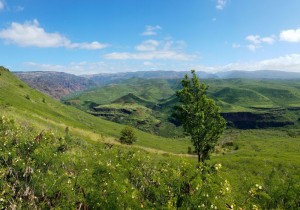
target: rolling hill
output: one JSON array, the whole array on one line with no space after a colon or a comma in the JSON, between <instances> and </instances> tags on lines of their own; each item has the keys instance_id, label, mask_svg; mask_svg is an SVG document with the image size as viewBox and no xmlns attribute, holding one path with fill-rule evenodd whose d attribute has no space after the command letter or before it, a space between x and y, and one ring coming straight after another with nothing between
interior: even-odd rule
<instances>
[{"instance_id":1,"label":"rolling hill","mask_svg":"<svg viewBox=\"0 0 300 210\"><path fill-rule=\"evenodd\" d=\"M139 139L134 146L121 146L116 141L123 126L90 115L72 107L64 105L48 96L33 89L21 81L5 68L0 67L0 144L1 164L0 182L1 196L0 207L6 209L14 206L21 209L43 208L74 209L87 208L122 209L130 208L134 209L145 208L154 209L198 206L205 202L206 206L214 205L219 209L225 209L227 204L231 204L238 208L249 209L255 205L265 209L299 209L299 162L300 134L298 129L292 127L260 130L244 130L228 129L222 137L210 160L205 165L195 167L196 160L193 155L178 155L187 152L187 147L192 145L186 140L163 138L136 130ZM112 97L115 102L129 105L133 102L150 102L141 97L126 93L125 97ZM164 114L158 110L168 109L177 99L172 95L164 100L158 99L159 103L151 110ZM156 98L152 91L149 95L152 101ZM94 104L97 109L106 105ZM146 107L136 105L137 109ZM298 92L292 92L296 97ZM223 86L227 82L222 80ZM218 87L219 91L225 87ZM87 102L93 107L92 102Z\"/></svg>"},{"instance_id":2,"label":"rolling hill","mask_svg":"<svg viewBox=\"0 0 300 210\"><path fill-rule=\"evenodd\" d=\"M75 106L92 114L118 123L127 124L148 132L164 136L178 136L181 131L176 128L177 123L171 116L173 107L177 102L176 98L174 94L179 87L179 80L146 79L132 78L118 83L96 88L78 93L72 94L63 99L65 103ZM209 85L208 94L220 106L224 116L228 121L229 125L233 125L239 128L259 128L274 127L298 124L298 116L300 108L300 92L298 86L298 80L267 80L231 79L208 79L203 81ZM140 107L134 109L131 107Z\"/></svg>"},{"instance_id":3,"label":"rolling hill","mask_svg":"<svg viewBox=\"0 0 300 210\"><path fill-rule=\"evenodd\" d=\"M42 130L45 129L53 129L59 132L64 132L67 126L72 134L83 137L92 141L100 141L114 143L118 143L115 139L119 138L120 131L125 126L98 118L70 106L67 106L52 98L30 87L19 79L6 69L0 66L0 90L0 114L4 114L12 117L16 119L20 122L25 122L30 123ZM165 151L175 151L177 147L177 153L185 153L187 146L191 143L183 141L163 138L146 133L137 130L137 135L140 140L136 143L138 147L152 148L158 150L164 148ZM166 144L169 145L171 140L172 146L168 148L163 146ZM176 147L176 141L178 144Z\"/></svg>"}]
</instances>

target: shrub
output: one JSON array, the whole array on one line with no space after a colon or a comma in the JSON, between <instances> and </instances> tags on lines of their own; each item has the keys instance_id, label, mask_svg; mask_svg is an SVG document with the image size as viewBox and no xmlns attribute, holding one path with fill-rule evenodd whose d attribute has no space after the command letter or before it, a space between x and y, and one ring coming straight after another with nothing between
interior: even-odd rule
<instances>
[{"instance_id":1,"label":"shrub","mask_svg":"<svg viewBox=\"0 0 300 210\"><path fill-rule=\"evenodd\" d=\"M127 126L123 128L121 132L121 136L120 139L119 139L122 144L129 144L127 145L134 143L137 139L136 135L133 129L134 128L132 128L128 126Z\"/></svg>"},{"instance_id":2,"label":"shrub","mask_svg":"<svg viewBox=\"0 0 300 210\"><path fill-rule=\"evenodd\" d=\"M187 153L190 154L195 154L195 150L194 152L191 146L188 146L188 150Z\"/></svg>"}]
</instances>

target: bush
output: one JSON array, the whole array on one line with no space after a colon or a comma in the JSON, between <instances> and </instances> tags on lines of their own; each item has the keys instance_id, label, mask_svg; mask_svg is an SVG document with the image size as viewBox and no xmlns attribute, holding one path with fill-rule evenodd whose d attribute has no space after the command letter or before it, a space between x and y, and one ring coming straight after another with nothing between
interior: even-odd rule
<instances>
[{"instance_id":1,"label":"bush","mask_svg":"<svg viewBox=\"0 0 300 210\"><path fill-rule=\"evenodd\" d=\"M6 117L0 117L0 209L134 209L239 209L240 205L244 209L299 209L299 196L300 188L298 174L292 174L285 170L284 166L278 166L261 182L253 183L244 202L237 203L233 198L231 184L221 176L222 164L201 163L196 167L189 158L177 158L173 155L158 156L132 147L128 148L119 146L109 147L101 143L89 142L71 135L69 128L65 127L65 133L56 133L50 130L37 130L27 124L18 124ZM130 130L133 135L133 129L127 127L122 130Z\"/></svg>"},{"instance_id":2,"label":"bush","mask_svg":"<svg viewBox=\"0 0 300 210\"><path fill-rule=\"evenodd\" d=\"M119 139L122 144L127 144L129 145L134 143L137 139L137 137L133 129L134 128L132 128L128 126L127 126L123 128L121 132L121 136L120 139Z\"/></svg>"},{"instance_id":3,"label":"bush","mask_svg":"<svg viewBox=\"0 0 300 210\"><path fill-rule=\"evenodd\" d=\"M212 207L222 209L225 203L233 204L230 194L230 184L217 173L222 165L216 164L212 166L204 165L197 167L188 161L165 156L157 161L155 156L132 148L116 147L108 149L104 144L89 144L85 141L72 137L69 133L64 136L57 136L50 130L37 131L31 127L18 125L12 120L5 117L0 118L0 209L142 209L191 209ZM125 132L129 130L134 133L132 128L124 128Z\"/></svg>"}]
</instances>

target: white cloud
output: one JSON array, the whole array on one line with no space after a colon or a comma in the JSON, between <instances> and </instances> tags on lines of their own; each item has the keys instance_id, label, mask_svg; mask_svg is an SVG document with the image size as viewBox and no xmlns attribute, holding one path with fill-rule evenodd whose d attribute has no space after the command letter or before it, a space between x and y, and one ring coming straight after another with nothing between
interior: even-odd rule
<instances>
[{"instance_id":1,"label":"white cloud","mask_svg":"<svg viewBox=\"0 0 300 210\"><path fill-rule=\"evenodd\" d=\"M73 62L66 65L45 64L42 64L34 62L27 62L23 64L23 69L27 69L31 71L49 71L64 72L77 75L84 74L96 74L102 72L106 72L110 69L109 68L104 62L88 62L82 61L84 62Z\"/></svg>"},{"instance_id":2,"label":"white cloud","mask_svg":"<svg viewBox=\"0 0 300 210\"><path fill-rule=\"evenodd\" d=\"M155 64L151 62L147 61L146 61L142 64L145 66L154 66Z\"/></svg>"},{"instance_id":3,"label":"white cloud","mask_svg":"<svg viewBox=\"0 0 300 210\"><path fill-rule=\"evenodd\" d=\"M269 44L273 44L275 41L275 37L273 36L269 36L271 37L265 37L261 38L261 42Z\"/></svg>"},{"instance_id":4,"label":"white cloud","mask_svg":"<svg viewBox=\"0 0 300 210\"><path fill-rule=\"evenodd\" d=\"M281 31L280 35L280 39L281 41L294 42L300 42L300 28L298 29L292 29Z\"/></svg>"},{"instance_id":5,"label":"white cloud","mask_svg":"<svg viewBox=\"0 0 300 210\"><path fill-rule=\"evenodd\" d=\"M255 52L258 48L262 47L260 45L250 44L248 45L247 46L247 47L250 51Z\"/></svg>"},{"instance_id":6,"label":"white cloud","mask_svg":"<svg viewBox=\"0 0 300 210\"><path fill-rule=\"evenodd\" d=\"M105 59L116 60L182 60L180 61L192 60L197 57L196 56L196 55L187 54L182 52L183 48L184 48L185 44L183 41L179 41L175 42L170 39L162 41L153 40L149 40L145 41L141 44L136 46L135 48L138 52L114 52L107 54L103 55Z\"/></svg>"},{"instance_id":7,"label":"white cloud","mask_svg":"<svg viewBox=\"0 0 300 210\"><path fill-rule=\"evenodd\" d=\"M260 61L259 64L261 66L260 69L270 69L283 70L292 71L296 71L300 72L300 54L291 54L283 56L276 58Z\"/></svg>"},{"instance_id":8,"label":"white cloud","mask_svg":"<svg viewBox=\"0 0 300 210\"><path fill-rule=\"evenodd\" d=\"M155 51L160 44L159 41L155 40L147 40L145 41L141 44L136 46L136 48L135 46L136 50L141 51Z\"/></svg>"},{"instance_id":9,"label":"white cloud","mask_svg":"<svg viewBox=\"0 0 300 210\"><path fill-rule=\"evenodd\" d=\"M246 40L254 44L260 44L261 43L260 38L260 36L256 35L250 35L246 37Z\"/></svg>"},{"instance_id":10,"label":"white cloud","mask_svg":"<svg viewBox=\"0 0 300 210\"><path fill-rule=\"evenodd\" d=\"M67 64L61 65L49 64L45 64L33 62L27 62L22 64L21 71L49 71L64 72L77 75L97 74L102 73L107 73L128 72L144 70L154 70L161 69L162 64L147 61L143 62L137 62L131 63L127 61L118 61L112 60L114 61L110 61L88 62L84 61L80 62L74 62Z\"/></svg>"},{"instance_id":11,"label":"white cloud","mask_svg":"<svg viewBox=\"0 0 300 210\"><path fill-rule=\"evenodd\" d=\"M0 11L4 9L5 5L3 1L1 0L0 1Z\"/></svg>"},{"instance_id":12,"label":"white cloud","mask_svg":"<svg viewBox=\"0 0 300 210\"><path fill-rule=\"evenodd\" d=\"M78 75L83 74L90 74L120 72L125 72L145 70L164 70L173 70L177 71L184 70L194 69L198 71L214 72L236 70L254 71L255 70L279 70L293 72L300 72L300 54L288 54L280 57L263 60L255 62L237 62L219 66L193 65L188 62L179 62L177 63L173 61L168 64L168 62L156 63L157 62L147 61L139 62L136 64L129 64L128 61L117 61L113 60L110 64L109 61L91 62L77 62L71 63L64 65L42 64L37 63L33 62L28 62L23 65L22 70L39 71L53 71L64 72Z\"/></svg>"},{"instance_id":13,"label":"white cloud","mask_svg":"<svg viewBox=\"0 0 300 210\"><path fill-rule=\"evenodd\" d=\"M261 37L258 35L248 35L245 39L249 42L251 43L246 47L250 50L254 52L255 51L259 48L261 48L263 43L271 45L272 44L275 42L275 36L273 35L266 37Z\"/></svg>"},{"instance_id":14,"label":"white cloud","mask_svg":"<svg viewBox=\"0 0 300 210\"><path fill-rule=\"evenodd\" d=\"M225 7L227 3L227 0L217 0L217 3L216 8L219 10L223 10Z\"/></svg>"},{"instance_id":15,"label":"white cloud","mask_svg":"<svg viewBox=\"0 0 300 210\"><path fill-rule=\"evenodd\" d=\"M82 43L74 43L64 36L58 33L49 33L44 30L36 19L32 21L28 21L23 24L18 23L14 22L6 29L0 30L0 38L4 39L8 43L10 43L25 47L31 46L43 48L56 47L74 48L83 49L93 50L100 49L104 48L108 46L107 44L103 44L96 41L89 43L84 42Z\"/></svg>"},{"instance_id":16,"label":"white cloud","mask_svg":"<svg viewBox=\"0 0 300 210\"><path fill-rule=\"evenodd\" d=\"M154 26L147 25L145 31L141 34L144 36L150 36L157 35L157 31L161 30L162 29L161 26L158 25Z\"/></svg>"},{"instance_id":17,"label":"white cloud","mask_svg":"<svg viewBox=\"0 0 300 210\"><path fill-rule=\"evenodd\" d=\"M258 35L250 35L246 37L246 40L256 45L263 43L272 44L275 42L275 37L274 35L267 37L261 37Z\"/></svg>"},{"instance_id":18,"label":"white cloud","mask_svg":"<svg viewBox=\"0 0 300 210\"><path fill-rule=\"evenodd\" d=\"M230 63L222 66L204 66L206 65L193 66L189 67L194 69L201 70L211 72L227 71L234 70L243 70L247 71L262 70L279 70L293 72L299 72L300 74L300 54L287 54L289 55L280 56L280 57L263 60L255 62L234 63Z\"/></svg>"},{"instance_id":19,"label":"white cloud","mask_svg":"<svg viewBox=\"0 0 300 210\"><path fill-rule=\"evenodd\" d=\"M103 44L96 41L89 43L84 42L82 43L72 43L65 47L72 48L77 48L81 49L94 50L101 49L107 47L107 44Z\"/></svg>"},{"instance_id":20,"label":"white cloud","mask_svg":"<svg viewBox=\"0 0 300 210\"><path fill-rule=\"evenodd\" d=\"M195 56L177 52L173 51L156 51L152 52L139 53L119 52L115 52L107 54L104 56L106 59L119 60L131 60L129 59L136 60L158 60L156 59L163 60L180 60L182 61L191 60L196 57Z\"/></svg>"}]
</instances>

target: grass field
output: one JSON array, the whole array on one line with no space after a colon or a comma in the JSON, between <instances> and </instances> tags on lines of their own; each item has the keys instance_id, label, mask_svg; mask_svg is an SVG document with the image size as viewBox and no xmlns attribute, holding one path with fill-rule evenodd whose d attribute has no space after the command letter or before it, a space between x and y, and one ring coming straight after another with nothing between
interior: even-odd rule
<instances>
[{"instance_id":1,"label":"grass field","mask_svg":"<svg viewBox=\"0 0 300 210\"><path fill-rule=\"evenodd\" d=\"M295 181L300 179L300 134L299 130L279 129L267 129L265 130L249 130L239 131L241 130L228 131L224 137L223 137L225 141L232 141L238 146L238 150L230 150L223 155L222 154L218 154L212 157L212 162L216 163L220 162L224 167L225 176L233 185L234 194L238 196L238 200L243 203L246 199L246 196L250 188L255 184L263 185L275 194L276 191L285 190L288 185L288 181ZM279 180L272 179L272 173L274 171L280 174Z\"/></svg>"}]
</instances>

